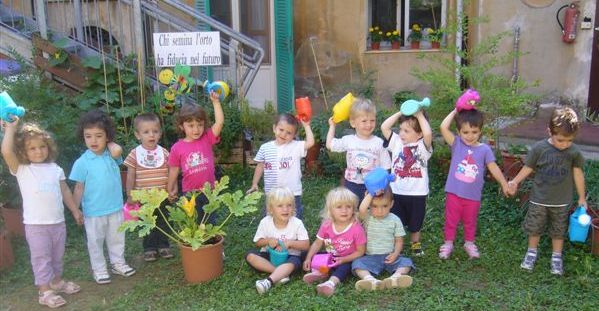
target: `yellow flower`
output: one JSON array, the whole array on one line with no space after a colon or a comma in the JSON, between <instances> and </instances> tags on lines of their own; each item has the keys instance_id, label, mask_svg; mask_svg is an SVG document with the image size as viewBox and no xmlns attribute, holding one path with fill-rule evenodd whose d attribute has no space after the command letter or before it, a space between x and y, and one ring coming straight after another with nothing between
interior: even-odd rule
<instances>
[{"instance_id":1,"label":"yellow flower","mask_svg":"<svg viewBox=\"0 0 599 311\"><path fill-rule=\"evenodd\" d=\"M396 30L392 32L393 35L397 35L400 33Z\"/></svg>"},{"instance_id":2,"label":"yellow flower","mask_svg":"<svg viewBox=\"0 0 599 311\"><path fill-rule=\"evenodd\" d=\"M172 70L170 69L163 69L159 74L159 80L162 84L166 85L170 84L174 74Z\"/></svg>"},{"instance_id":3,"label":"yellow flower","mask_svg":"<svg viewBox=\"0 0 599 311\"><path fill-rule=\"evenodd\" d=\"M378 30L377 31L380 29L378 28L380 27L376 26L375 25L374 30Z\"/></svg>"},{"instance_id":4,"label":"yellow flower","mask_svg":"<svg viewBox=\"0 0 599 311\"><path fill-rule=\"evenodd\" d=\"M386 35L387 37L391 36L391 32L387 32Z\"/></svg>"},{"instance_id":5,"label":"yellow flower","mask_svg":"<svg viewBox=\"0 0 599 311\"><path fill-rule=\"evenodd\" d=\"M369 28L369 32L373 32L375 30L372 28L373 27Z\"/></svg>"},{"instance_id":6,"label":"yellow flower","mask_svg":"<svg viewBox=\"0 0 599 311\"><path fill-rule=\"evenodd\" d=\"M54 58L57 59L61 58L60 57L60 52L58 52L54 54Z\"/></svg>"},{"instance_id":7,"label":"yellow flower","mask_svg":"<svg viewBox=\"0 0 599 311\"><path fill-rule=\"evenodd\" d=\"M381 35L384 33L381 31L379 31L378 34Z\"/></svg>"},{"instance_id":8,"label":"yellow flower","mask_svg":"<svg viewBox=\"0 0 599 311\"><path fill-rule=\"evenodd\" d=\"M183 197L182 202L181 208L184 210L188 217L192 217L194 215L196 202L196 196L194 193L191 198L191 199L188 200L187 197Z\"/></svg>"}]
</instances>

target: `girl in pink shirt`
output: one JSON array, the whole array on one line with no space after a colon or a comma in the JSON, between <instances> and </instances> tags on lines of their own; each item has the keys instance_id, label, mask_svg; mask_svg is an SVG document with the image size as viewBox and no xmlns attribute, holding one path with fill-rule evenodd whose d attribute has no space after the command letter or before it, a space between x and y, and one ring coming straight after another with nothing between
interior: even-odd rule
<instances>
[{"instance_id":1,"label":"girl in pink shirt","mask_svg":"<svg viewBox=\"0 0 599 311\"><path fill-rule=\"evenodd\" d=\"M179 191L177 183L177 178L180 172L182 173L182 192L199 191L203 188L204 184L208 183L213 186L215 179L214 154L212 150L212 146L220 141L220 135L224 122L224 116L221 104L218 95L211 91L210 98L214 108L214 116L215 120L213 125L209 128L206 113L200 106L193 104L184 104L180 109L176 117L176 125L177 129L180 133L184 134L184 138L178 140L171 148L168 162L169 166L169 173L167 186L169 194L169 199L174 200L179 196ZM205 203L205 196L198 196L198 204L197 204L199 219L203 216L202 207Z\"/></svg>"},{"instance_id":2,"label":"girl in pink shirt","mask_svg":"<svg viewBox=\"0 0 599 311\"><path fill-rule=\"evenodd\" d=\"M334 294L335 287L349 275L351 271L351 265L353 260L360 257L365 253L366 241L366 235L362 226L357 220L357 215L358 197L345 187L339 187L329 191L326 197L325 207L322 213L323 221L317 234L317 238L311 246L309 250L303 265L305 271L310 271L313 256L324 246L327 253L333 254L335 267L331 268L332 273L328 280L316 286L318 294L328 297ZM303 280L309 284L326 279L328 275L318 271L313 271L304 275Z\"/></svg>"}]
</instances>

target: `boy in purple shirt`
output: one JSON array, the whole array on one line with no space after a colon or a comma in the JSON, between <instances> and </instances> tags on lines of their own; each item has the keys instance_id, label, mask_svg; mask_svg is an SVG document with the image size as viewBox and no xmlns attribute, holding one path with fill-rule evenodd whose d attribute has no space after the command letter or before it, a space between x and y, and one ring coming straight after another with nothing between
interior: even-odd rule
<instances>
[{"instance_id":1,"label":"boy in purple shirt","mask_svg":"<svg viewBox=\"0 0 599 311\"><path fill-rule=\"evenodd\" d=\"M451 254L458 224L462 222L464 226L464 248L470 258L480 258L478 247L474 244L478 214L480 207L481 194L485 175L485 167L489 169L494 178L499 181L504 195L508 194L508 184L497 164L491 148L487 145L479 142L483 121L483 114L477 110L465 110L458 112L455 108L442 122L440 128L444 140L450 145L452 153L451 163L446 183L446 201L444 235L445 243L440 247L439 254L440 259L447 259ZM451 132L450 126L455 117L458 138Z\"/></svg>"}]
</instances>

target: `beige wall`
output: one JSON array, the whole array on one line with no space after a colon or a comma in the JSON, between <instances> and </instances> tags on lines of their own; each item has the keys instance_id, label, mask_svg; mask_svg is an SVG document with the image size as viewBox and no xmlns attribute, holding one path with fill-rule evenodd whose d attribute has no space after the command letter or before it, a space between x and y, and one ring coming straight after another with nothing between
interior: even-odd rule
<instances>
[{"instance_id":1,"label":"beige wall","mask_svg":"<svg viewBox=\"0 0 599 311\"><path fill-rule=\"evenodd\" d=\"M479 25L476 31L478 39L488 33L494 33L502 31L512 31L516 26L520 26L520 51L526 53L519 58L519 72L521 77L527 81L540 81L539 87L532 89L535 93L548 97L561 96L576 100L580 106L586 107L588 96L593 30L578 30L578 35L576 40L572 45L561 42L561 30L555 19L556 11L563 5L571 1L555 1L551 6L544 8L532 8L525 5L519 0L496 1L492 0L479 0L476 15L481 16L489 16L489 23ZM591 0L580 0L581 21L585 11L594 19L596 0ZM511 65L503 67L503 71L511 73ZM501 48L508 51L512 49L511 44Z\"/></svg>"},{"instance_id":2,"label":"beige wall","mask_svg":"<svg viewBox=\"0 0 599 311\"><path fill-rule=\"evenodd\" d=\"M367 23L367 0L303 0L294 2L294 36L296 56L296 84L301 88L303 80L311 80L314 88L320 89L310 51L307 47L308 38L312 36L316 38L316 52L324 79L325 89L334 88L336 84L343 83L347 81L350 59L354 67L375 70L377 94L379 99L386 103L391 103L391 94L401 90L415 90L423 95L429 91L424 83L409 74L414 65L423 68L428 65L426 60L417 58L418 54L410 51L385 51L377 52L365 51ZM577 100L582 106L586 106L588 92L591 55L592 30L579 30L577 41L573 44L561 43L561 32L555 20L555 12L566 1L557 1L548 8L531 8L525 5L519 0L473 0L470 14L476 16L487 16L490 22L479 24L473 31L474 40L503 31L512 31L517 24L521 30L520 51L525 53L519 60L519 73L522 79L531 82L539 80L540 86L529 91L545 96L563 96ZM594 22L595 0L584 0L580 2L581 14L586 11L590 12ZM501 52L512 52L512 40L506 39L501 47ZM509 64L498 70L511 76L513 66ZM327 50L326 56L318 50ZM424 53L439 53L431 50ZM337 66L326 66L332 62ZM319 44L326 47L319 49Z\"/></svg>"}]
</instances>

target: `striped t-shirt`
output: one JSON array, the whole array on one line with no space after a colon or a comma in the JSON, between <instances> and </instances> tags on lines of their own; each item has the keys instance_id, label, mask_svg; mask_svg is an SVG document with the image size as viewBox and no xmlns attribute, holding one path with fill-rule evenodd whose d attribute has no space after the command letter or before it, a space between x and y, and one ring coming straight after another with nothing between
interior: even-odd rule
<instances>
[{"instance_id":1,"label":"striped t-shirt","mask_svg":"<svg viewBox=\"0 0 599 311\"><path fill-rule=\"evenodd\" d=\"M135 180L134 189L155 188L167 189L168 173L168 160L169 152L163 147L159 146L154 150L147 150L140 145L131 151L123 163L130 168L135 169ZM163 154L159 154L161 150Z\"/></svg>"},{"instance_id":2,"label":"striped t-shirt","mask_svg":"<svg viewBox=\"0 0 599 311\"><path fill-rule=\"evenodd\" d=\"M366 255L377 255L388 254L394 251L395 239L397 237L402 237L406 235L403 225L399 217L392 213L390 213L384 218L380 219L376 218L369 214L364 222L367 238Z\"/></svg>"}]
</instances>

